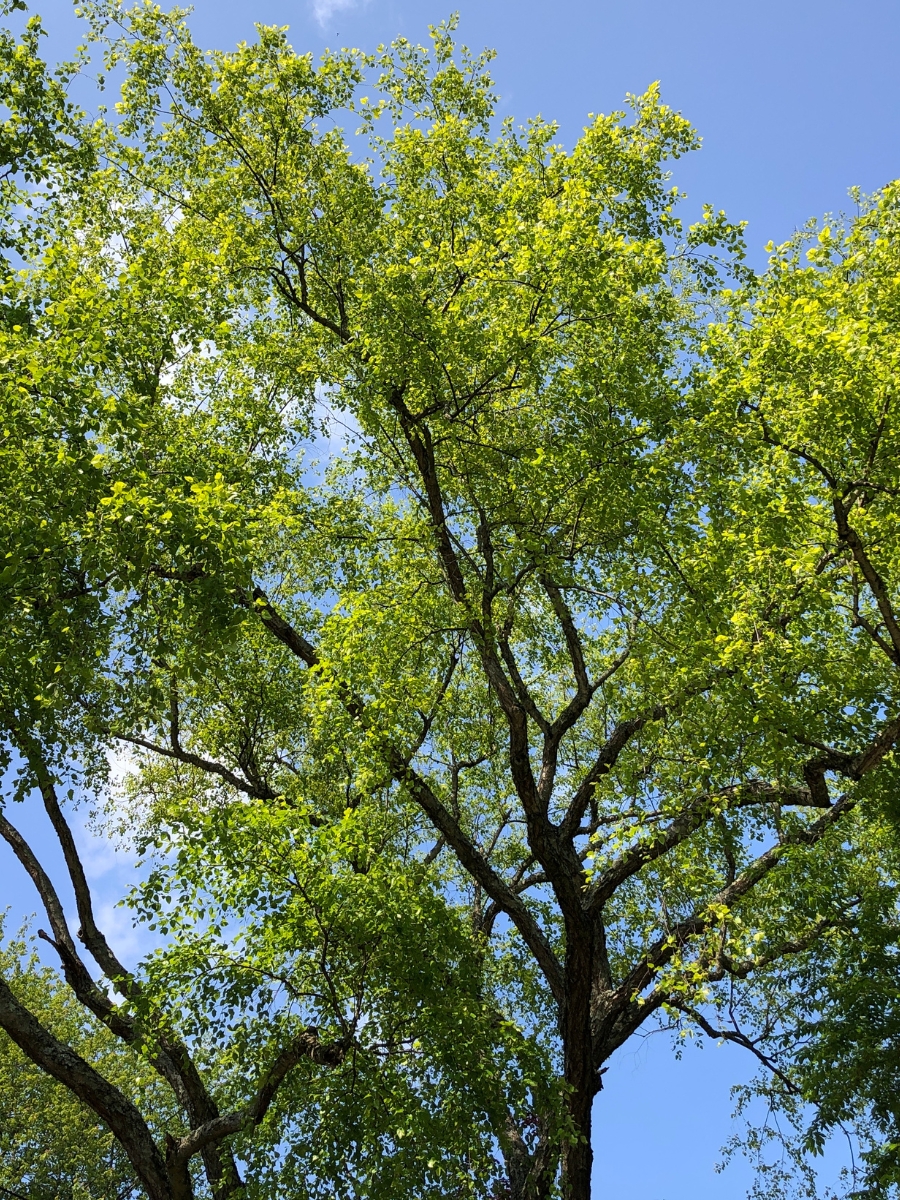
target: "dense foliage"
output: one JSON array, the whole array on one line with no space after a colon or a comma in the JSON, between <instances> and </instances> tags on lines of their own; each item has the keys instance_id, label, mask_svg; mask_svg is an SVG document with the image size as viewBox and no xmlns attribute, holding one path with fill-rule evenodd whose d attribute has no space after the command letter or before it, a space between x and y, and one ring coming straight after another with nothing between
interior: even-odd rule
<instances>
[{"instance_id":1,"label":"dense foliage","mask_svg":"<svg viewBox=\"0 0 900 1200\"><path fill-rule=\"evenodd\" d=\"M137 1185L153 1200L210 1196L588 1198L591 1122L607 1059L649 1022L676 1022L743 1043L774 1075L768 1094L795 1114L808 1145L848 1117L873 1132L868 1187L896 1184L895 1092L882 1050L894 1044L896 969L896 676L899 665L896 377L900 191L887 187L846 228L818 227L776 251L761 278L742 268L740 231L714 212L684 231L667 164L698 145L693 129L651 89L624 112L594 118L570 152L546 123L496 125L488 67L435 28L430 52L401 40L377 54L298 55L278 28L231 52L201 53L178 12L88 4L93 44L122 88L116 111L90 120L67 99L78 62L54 76L38 59L39 25L3 39L3 388L0 709L8 790L0 831L37 887L66 987L5 962L0 1024L63 1131L43 1165L14 1137L22 1193L37 1197L61 1169L86 1197ZM145 866L129 902L159 946L131 971L100 931L66 812L79 795L92 795ZM58 836L80 928L73 938L57 888L15 826L15 801L42 804ZM855 1087L828 1090L837 1045Z\"/></svg>"}]
</instances>

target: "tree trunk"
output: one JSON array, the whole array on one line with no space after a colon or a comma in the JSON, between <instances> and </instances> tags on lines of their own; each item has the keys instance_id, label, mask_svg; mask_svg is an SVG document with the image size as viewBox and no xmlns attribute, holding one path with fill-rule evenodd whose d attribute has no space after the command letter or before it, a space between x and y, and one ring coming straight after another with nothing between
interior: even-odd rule
<instances>
[{"instance_id":1,"label":"tree trunk","mask_svg":"<svg viewBox=\"0 0 900 1200\"><path fill-rule=\"evenodd\" d=\"M566 1000L562 1023L564 1054L564 1077L569 1090L567 1101L570 1118L578 1136L564 1147L562 1159L562 1187L565 1200L590 1200L592 1159L591 1132L592 1103L596 1089L592 1058L590 1010L593 970L593 936L587 923L567 921L565 974Z\"/></svg>"},{"instance_id":2,"label":"tree trunk","mask_svg":"<svg viewBox=\"0 0 900 1200\"><path fill-rule=\"evenodd\" d=\"M177 1140L172 1135L166 1134L166 1164L172 1188L172 1200L194 1200L194 1195L189 1166L189 1159L181 1158L178 1153L179 1148Z\"/></svg>"}]
</instances>

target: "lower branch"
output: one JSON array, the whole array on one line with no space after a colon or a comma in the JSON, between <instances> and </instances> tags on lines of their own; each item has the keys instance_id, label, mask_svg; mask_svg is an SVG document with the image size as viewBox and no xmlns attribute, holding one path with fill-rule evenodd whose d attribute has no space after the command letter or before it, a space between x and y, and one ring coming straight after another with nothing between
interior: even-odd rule
<instances>
[{"instance_id":1,"label":"lower branch","mask_svg":"<svg viewBox=\"0 0 900 1200\"><path fill-rule=\"evenodd\" d=\"M55 1037L19 1002L4 980L0 979L0 1026L30 1060L64 1085L104 1121L124 1149L150 1200L175 1200L165 1163L140 1112L124 1095L70 1048Z\"/></svg>"}]
</instances>

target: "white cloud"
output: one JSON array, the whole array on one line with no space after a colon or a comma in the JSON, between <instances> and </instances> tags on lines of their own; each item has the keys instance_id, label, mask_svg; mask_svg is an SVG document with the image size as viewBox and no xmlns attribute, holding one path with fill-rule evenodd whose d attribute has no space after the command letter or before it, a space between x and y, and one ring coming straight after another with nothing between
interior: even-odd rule
<instances>
[{"instance_id":1,"label":"white cloud","mask_svg":"<svg viewBox=\"0 0 900 1200\"><path fill-rule=\"evenodd\" d=\"M79 853L86 875L91 883L113 872L124 874L133 873L134 865L133 857L125 852L110 841L84 828L79 830L76 826L74 834Z\"/></svg>"},{"instance_id":2,"label":"white cloud","mask_svg":"<svg viewBox=\"0 0 900 1200\"><path fill-rule=\"evenodd\" d=\"M137 965L138 961L163 943L160 936L136 921L132 911L112 900L102 900L97 909L96 921L117 957L129 968L133 970Z\"/></svg>"},{"instance_id":3,"label":"white cloud","mask_svg":"<svg viewBox=\"0 0 900 1200\"><path fill-rule=\"evenodd\" d=\"M347 10L356 6L356 0L313 0L312 7L313 14L320 27L324 28L329 25L333 17L339 12Z\"/></svg>"}]
</instances>

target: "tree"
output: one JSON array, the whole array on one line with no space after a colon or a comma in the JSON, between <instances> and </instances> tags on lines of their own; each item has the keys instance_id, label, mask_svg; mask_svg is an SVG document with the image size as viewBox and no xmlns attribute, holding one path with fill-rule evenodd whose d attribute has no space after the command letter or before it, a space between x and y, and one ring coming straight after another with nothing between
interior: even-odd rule
<instances>
[{"instance_id":1,"label":"tree","mask_svg":"<svg viewBox=\"0 0 900 1200\"><path fill-rule=\"evenodd\" d=\"M449 27L432 30L432 56L402 40L373 58L346 51L314 65L273 28L231 53L201 54L179 14L90 5L94 33L124 81L117 123L76 117L43 166L44 201L27 192L28 269L7 277L8 334L3 523L11 558L1 578L10 637L0 664L0 706L19 797L39 794L62 844L86 950L107 982L98 986L68 930L55 888L6 817L1 830L38 886L67 982L80 1002L166 1081L179 1107L160 1149L149 1113L39 1021L10 985L0 983L0 1024L22 1051L109 1124L151 1200L192 1195L504 1195L519 1200L590 1195L592 1110L609 1056L650 1021L675 1017L767 1054L750 1034L715 1024L736 980L782 980L794 960L854 925L862 863L875 861L866 823L893 787L895 633L889 464L892 310L874 308L885 330L877 345L830 322L841 272L785 259L763 287L740 270L740 230L715 213L683 234L665 164L696 146L694 131L651 90L623 112L593 119L569 154L544 122L495 129L487 60L454 49ZM166 943L136 971L127 970L98 930L60 789L103 790L110 747L131 753L129 782L112 815L151 862L132 902ZM822 292L822 329L803 347L847 362L842 390L810 390L795 343L767 333L767 300L781 285ZM717 245L747 283L711 327L704 306L717 295ZM806 338L804 296L785 305L787 328ZM857 230L862 249L881 244L870 213ZM337 117L362 122L355 140L333 126ZM890 190L870 210L893 221Z\"/></svg>"}]
</instances>

